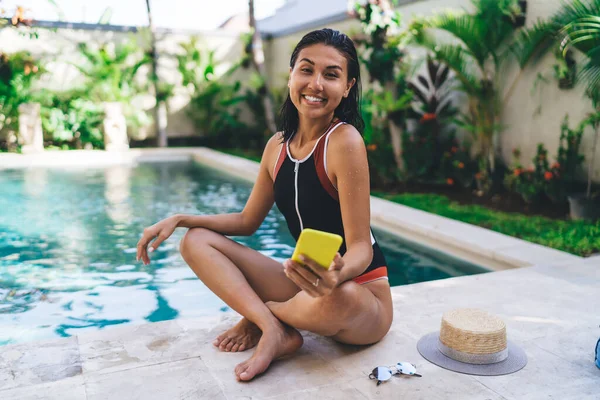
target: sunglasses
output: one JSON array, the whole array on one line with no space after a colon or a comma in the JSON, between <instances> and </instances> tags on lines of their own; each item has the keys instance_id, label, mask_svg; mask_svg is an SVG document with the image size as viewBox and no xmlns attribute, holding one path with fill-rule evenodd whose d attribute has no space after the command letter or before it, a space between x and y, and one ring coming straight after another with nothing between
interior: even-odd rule
<instances>
[{"instance_id":1,"label":"sunglasses","mask_svg":"<svg viewBox=\"0 0 600 400\"><path fill-rule=\"evenodd\" d=\"M392 376L407 375L411 376L422 377L423 376L416 372L416 366L408 362L398 362L395 367L388 367L382 366L374 368L369 377L369 378L373 380L377 379L377 387L383 382L389 380Z\"/></svg>"}]
</instances>

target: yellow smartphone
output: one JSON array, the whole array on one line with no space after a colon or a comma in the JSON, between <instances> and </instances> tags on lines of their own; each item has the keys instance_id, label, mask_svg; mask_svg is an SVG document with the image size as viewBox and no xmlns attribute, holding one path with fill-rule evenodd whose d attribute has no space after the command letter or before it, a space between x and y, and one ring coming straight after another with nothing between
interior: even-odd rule
<instances>
[{"instance_id":1,"label":"yellow smartphone","mask_svg":"<svg viewBox=\"0 0 600 400\"><path fill-rule=\"evenodd\" d=\"M301 231L301 232L291 259L301 264L302 262L299 257L302 254L312 259L325 268L328 269L332 262L344 239L339 235L327 232L306 228Z\"/></svg>"}]
</instances>

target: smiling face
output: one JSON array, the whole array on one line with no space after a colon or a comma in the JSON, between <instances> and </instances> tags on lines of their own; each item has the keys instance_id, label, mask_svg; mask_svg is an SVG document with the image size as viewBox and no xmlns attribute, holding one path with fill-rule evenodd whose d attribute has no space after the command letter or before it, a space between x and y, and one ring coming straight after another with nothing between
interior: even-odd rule
<instances>
[{"instance_id":1,"label":"smiling face","mask_svg":"<svg viewBox=\"0 0 600 400\"><path fill-rule=\"evenodd\" d=\"M303 48L299 53L295 65L290 70L289 86L290 90L290 98L300 115L312 119L326 117L333 114L343 98L347 97L356 80L354 78L348 81L348 74L347 61L343 54L333 47L322 44L316 44Z\"/></svg>"}]
</instances>

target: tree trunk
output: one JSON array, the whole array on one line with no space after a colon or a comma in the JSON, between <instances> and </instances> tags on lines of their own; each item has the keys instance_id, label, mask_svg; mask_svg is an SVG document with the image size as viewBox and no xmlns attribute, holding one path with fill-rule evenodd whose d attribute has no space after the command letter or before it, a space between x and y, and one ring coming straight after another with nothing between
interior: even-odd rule
<instances>
[{"instance_id":1,"label":"tree trunk","mask_svg":"<svg viewBox=\"0 0 600 400\"><path fill-rule=\"evenodd\" d=\"M150 0L146 0L147 10L151 40L151 56L152 60L151 67L151 79L153 83L155 93L156 103L154 109L155 131L157 138L157 143L158 147L167 147L167 136L165 128L166 124L160 109L161 105L159 101L159 97L158 76L157 72L158 66L158 56L156 48L156 40L151 10Z\"/></svg>"},{"instance_id":2,"label":"tree trunk","mask_svg":"<svg viewBox=\"0 0 600 400\"><path fill-rule=\"evenodd\" d=\"M277 130L275 119L274 108L268 87L264 62L264 53L261 36L257 29L254 11L254 0L249 0L249 22L252 33L252 63L262 79L263 83L263 87L259 89L265 111L265 119L269 130L271 134L275 133Z\"/></svg>"}]
</instances>

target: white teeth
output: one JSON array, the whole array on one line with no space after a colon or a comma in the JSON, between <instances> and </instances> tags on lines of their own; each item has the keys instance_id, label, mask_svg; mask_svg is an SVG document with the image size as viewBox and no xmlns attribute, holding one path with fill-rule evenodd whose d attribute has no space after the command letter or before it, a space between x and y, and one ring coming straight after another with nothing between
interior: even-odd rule
<instances>
[{"instance_id":1,"label":"white teeth","mask_svg":"<svg viewBox=\"0 0 600 400\"><path fill-rule=\"evenodd\" d=\"M320 102L324 101L324 99L316 97L306 95L304 96L307 100L315 102Z\"/></svg>"}]
</instances>

